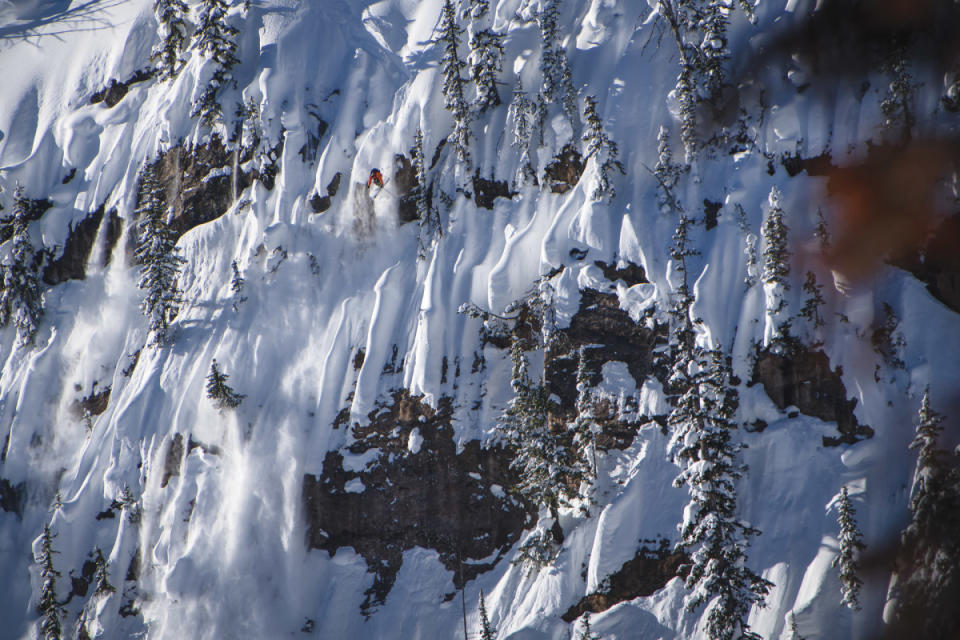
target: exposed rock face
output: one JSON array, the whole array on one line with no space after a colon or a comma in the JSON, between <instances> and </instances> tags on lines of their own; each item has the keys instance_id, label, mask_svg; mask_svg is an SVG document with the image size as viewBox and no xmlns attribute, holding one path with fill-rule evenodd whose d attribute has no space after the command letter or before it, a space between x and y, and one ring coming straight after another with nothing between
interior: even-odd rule
<instances>
[{"instance_id":1,"label":"exposed rock face","mask_svg":"<svg viewBox=\"0 0 960 640\"><path fill-rule=\"evenodd\" d=\"M188 149L181 146L174 147L161 155L156 164L160 179L166 186L167 204L173 207L173 219L170 226L178 236L199 225L224 215L234 201L234 196L251 184L256 175L238 169L244 158L234 158L235 151L226 149L221 139L215 136L209 143ZM239 174L233 175L235 169Z\"/></svg>"},{"instance_id":2,"label":"exposed rock face","mask_svg":"<svg viewBox=\"0 0 960 640\"><path fill-rule=\"evenodd\" d=\"M0 478L0 507L3 511L16 514L22 516L26 495L25 486L23 482L16 485L11 484L6 478Z\"/></svg>"},{"instance_id":3,"label":"exposed rock face","mask_svg":"<svg viewBox=\"0 0 960 640\"><path fill-rule=\"evenodd\" d=\"M577 184L584 170L585 166L581 153L573 144L567 144L552 162L545 167L546 183L553 193L565 193Z\"/></svg>"},{"instance_id":4,"label":"exposed rock face","mask_svg":"<svg viewBox=\"0 0 960 640\"><path fill-rule=\"evenodd\" d=\"M823 437L823 446L834 446L853 443L873 435L873 428L860 424L854 414L857 399L847 399L847 393L841 377L842 369L831 370L829 360L825 353L796 344L791 349L791 354L778 354L766 349L760 351L754 367L752 384L760 383L769 397L781 410L794 405L802 414L818 418L826 422L836 422L840 435L836 437Z\"/></svg>"},{"instance_id":5,"label":"exposed rock face","mask_svg":"<svg viewBox=\"0 0 960 640\"><path fill-rule=\"evenodd\" d=\"M643 267L631 262L626 262L622 267L615 263L607 263L598 260L593 263L600 269L607 280L614 282L621 280L629 287L637 284L648 283Z\"/></svg>"},{"instance_id":6,"label":"exposed rock face","mask_svg":"<svg viewBox=\"0 0 960 640\"><path fill-rule=\"evenodd\" d=\"M330 209L333 198L338 192L342 176L341 172L337 172L326 187L326 195L320 197L319 193L313 195L310 200L311 207L314 213L322 213Z\"/></svg>"},{"instance_id":7,"label":"exposed rock face","mask_svg":"<svg viewBox=\"0 0 960 640\"><path fill-rule=\"evenodd\" d=\"M505 181L499 181L492 178L488 179L480 177L479 172L472 178L475 202L477 206L492 210L494 206L495 198L500 197L511 199L516 193L510 191L509 184Z\"/></svg>"},{"instance_id":8,"label":"exposed rock face","mask_svg":"<svg viewBox=\"0 0 960 640\"><path fill-rule=\"evenodd\" d=\"M500 448L482 449L477 441L469 442L459 455L450 424L453 412L451 400L443 397L436 411L403 390L395 392L391 402L372 411L368 427L353 426L357 440L349 449L350 454L361 454L375 447L381 451L375 464L361 472L345 471L341 452L328 452L321 475L305 474L303 496L308 526L307 546L334 554L339 547L350 547L363 556L375 577L362 608L365 614L385 601L401 565L403 552L416 546L437 550L444 565L454 573L457 587L492 567L515 544L524 528L531 524L532 514L528 508L502 491L515 482L509 467L510 455ZM492 562L477 561L495 556Z\"/></svg>"},{"instance_id":9,"label":"exposed rock face","mask_svg":"<svg viewBox=\"0 0 960 640\"><path fill-rule=\"evenodd\" d=\"M90 99L90 104L97 104L102 102L109 108L116 106L129 91L130 85L147 80L153 77L155 71L151 69L142 69L137 71L129 78L125 81L119 81L112 79L107 87L93 94Z\"/></svg>"},{"instance_id":10,"label":"exposed rock face","mask_svg":"<svg viewBox=\"0 0 960 640\"><path fill-rule=\"evenodd\" d=\"M182 434L175 433L168 447L165 459L163 476L161 482L161 487L166 487L172 477L176 477L180 475L180 468L184 453L184 446Z\"/></svg>"},{"instance_id":11,"label":"exposed rock face","mask_svg":"<svg viewBox=\"0 0 960 640\"><path fill-rule=\"evenodd\" d=\"M636 323L620 306L617 294L600 292L592 289L583 289L581 293L580 308L573 317L569 327L562 332L569 349L565 349L550 361L547 376L550 383L550 390L564 400L563 406L567 405L567 398L576 399L576 374L578 351L581 346L585 347L586 367L594 382L599 382L600 371L604 363L614 361L624 362L639 388L652 372L653 350L661 337L658 333Z\"/></svg>"},{"instance_id":12,"label":"exposed rock face","mask_svg":"<svg viewBox=\"0 0 960 640\"><path fill-rule=\"evenodd\" d=\"M657 546L652 546L654 541L647 541L651 546L641 546L634 558L628 561L618 570L603 581L602 589L581 599L579 603L569 608L561 618L566 622L571 622L587 612L594 613L603 612L619 603L643 596L649 596L662 588L674 577L678 575L684 564L689 563L689 558L682 552L671 552L669 542L662 538Z\"/></svg>"},{"instance_id":13,"label":"exposed rock face","mask_svg":"<svg viewBox=\"0 0 960 640\"><path fill-rule=\"evenodd\" d=\"M419 218L415 199L412 190L417 184L416 174L410 159L403 155L395 154L395 168L392 182L395 192L399 199L398 204L398 217L401 224L414 221Z\"/></svg>"},{"instance_id":14,"label":"exposed rock face","mask_svg":"<svg viewBox=\"0 0 960 640\"><path fill-rule=\"evenodd\" d=\"M102 414L108 406L111 393L111 387L107 386L97 393L95 386L89 395L73 402L71 406L72 411L77 417L94 416Z\"/></svg>"},{"instance_id":15,"label":"exposed rock face","mask_svg":"<svg viewBox=\"0 0 960 640\"><path fill-rule=\"evenodd\" d=\"M71 224L61 255L50 261L43 273L43 281L49 285L55 285L71 279L84 280L88 261L99 231L104 221L104 207L102 206L74 226ZM122 220L118 217L115 209L111 209L106 218L107 225L103 261L103 265L109 264L113 248L122 233Z\"/></svg>"}]
</instances>

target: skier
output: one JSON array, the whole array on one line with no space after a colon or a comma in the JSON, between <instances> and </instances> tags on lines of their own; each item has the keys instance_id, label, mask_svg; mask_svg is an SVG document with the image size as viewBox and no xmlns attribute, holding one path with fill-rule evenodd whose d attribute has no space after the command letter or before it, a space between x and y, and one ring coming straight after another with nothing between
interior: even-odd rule
<instances>
[{"instance_id":1,"label":"skier","mask_svg":"<svg viewBox=\"0 0 960 640\"><path fill-rule=\"evenodd\" d=\"M373 168L368 178L367 185L368 190L374 184L375 184L382 189L384 186L384 182L382 174L378 168Z\"/></svg>"}]
</instances>

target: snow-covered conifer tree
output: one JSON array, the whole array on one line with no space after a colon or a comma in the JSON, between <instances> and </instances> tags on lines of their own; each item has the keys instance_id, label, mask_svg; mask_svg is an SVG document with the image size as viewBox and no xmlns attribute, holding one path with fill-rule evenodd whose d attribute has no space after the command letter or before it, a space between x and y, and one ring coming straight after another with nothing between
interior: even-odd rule
<instances>
[{"instance_id":1,"label":"snow-covered conifer tree","mask_svg":"<svg viewBox=\"0 0 960 640\"><path fill-rule=\"evenodd\" d=\"M658 134L658 157L653 172L654 176L657 180L660 193L658 195L658 204L661 212L666 213L679 210L680 206L675 194L674 190L683 171L683 167L674 161L671 146L669 140L669 133L666 127L660 126Z\"/></svg>"},{"instance_id":2,"label":"snow-covered conifer tree","mask_svg":"<svg viewBox=\"0 0 960 640\"><path fill-rule=\"evenodd\" d=\"M150 319L150 330L153 334L153 344L162 345L170 341L169 324L175 316L182 300L177 282L184 261L178 254L175 232L166 223L167 210L164 186L159 180L156 168L149 162L141 173L139 196L139 205L136 211L138 244L135 256L140 265L140 278L137 285L147 293L140 307Z\"/></svg>"},{"instance_id":3,"label":"snow-covered conifer tree","mask_svg":"<svg viewBox=\"0 0 960 640\"><path fill-rule=\"evenodd\" d=\"M864 549L865 545L862 541L862 534L858 528L855 516L856 512L849 498L847 487L843 485L838 503L838 524L840 528L839 541L839 555L833 560L833 567L839 567L843 603L850 609L860 609L858 596L862 581L858 574L860 566L857 557L860 551Z\"/></svg>"},{"instance_id":4,"label":"snow-covered conifer tree","mask_svg":"<svg viewBox=\"0 0 960 640\"><path fill-rule=\"evenodd\" d=\"M585 612L581 618L582 622L580 626L580 630L577 636L577 640L599 640L599 638L593 634L590 623L590 612Z\"/></svg>"},{"instance_id":5,"label":"snow-covered conifer tree","mask_svg":"<svg viewBox=\"0 0 960 640\"><path fill-rule=\"evenodd\" d=\"M782 195L778 187L774 186L771 190L768 199L769 208L762 230L764 243L762 279L764 283L764 287L768 320L766 334L767 344L779 344L787 338L789 333L789 320L786 316L784 294L790 289L789 276L790 272L788 242L788 228L784 221L784 212L781 205Z\"/></svg>"},{"instance_id":6,"label":"snow-covered conifer tree","mask_svg":"<svg viewBox=\"0 0 960 640\"><path fill-rule=\"evenodd\" d=\"M519 168L517 180L520 183L536 181L536 174L532 164L531 145L534 127L537 123L537 107L524 90L521 82L518 78L511 103L508 109L508 120L511 124L512 144L520 150Z\"/></svg>"},{"instance_id":7,"label":"snow-covered conifer tree","mask_svg":"<svg viewBox=\"0 0 960 640\"><path fill-rule=\"evenodd\" d=\"M585 161L593 158L598 167L598 181L592 194L594 200L612 200L615 196L615 191L611 181L614 170L625 175L625 169L618 157L618 149L616 144L605 131L597 111L596 99L592 96L585 97L584 118L586 126L583 135L583 140L586 145Z\"/></svg>"},{"instance_id":8,"label":"snow-covered conifer tree","mask_svg":"<svg viewBox=\"0 0 960 640\"><path fill-rule=\"evenodd\" d=\"M188 39L188 30L186 18L189 8L183 0L156 0L154 7L155 16L158 22L161 41L153 50L151 59L157 66L161 80L171 79L176 76L183 64L183 54L186 48Z\"/></svg>"},{"instance_id":9,"label":"snow-covered conifer tree","mask_svg":"<svg viewBox=\"0 0 960 640\"><path fill-rule=\"evenodd\" d=\"M470 50L468 61L471 76L476 88L474 107L480 113L500 105L501 101L497 87L497 74L502 71L503 37L491 28L489 13L489 0L470 0L470 29L469 38Z\"/></svg>"},{"instance_id":10,"label":"snow-covered conifer tree","mask_svg":"<svg viewBox=\"0 0 960 640\"><path fill-rule=\"evenodd\" d=\"M671 436L669 448L674 461L681 469L674 482L674 486L687 486L691 501L685 510L678 546L690 552L691 564L685 585L692 590L685 603L689 611L707 604L707 633L712 640L732 640L736 638L758 638L749 629L746 620L751 607L762 602L771 584L746 566L748 539L760 533L737 516L736 482L747 471L738 454L743 447L732 439L733 417L738 401L737 393L731 382L729 359L718 349L707 350L697 347L689 376L690 385L676 403L668 418Z\"/></svg>"},{"instance_id":11,"label":"snow-covered conifer tree","mask_svg":"<svg viewBox=\"0 0 960 640\"><path fill-rule=\"evenodd\" d=\"M234 312L239 312L239 306L248 299L243 294L243 290L245 286L245 280L240 272L236 259L231 262L232 277L231 282L232 304L232 308Z\"/></svg>"},{"instance_id":12,"label":"snow-covered conifer tree","mask_svg":"<svg viewBox=\"0 0 960 640\"><path fill-rule=\"evenodd\" d=\"M12 321L17 331L18 341L22 346L32 343L44 310L43 292L38 272L38 255L33 245L29 231L29 200L24 196L22 188L18 186L15 191L13 212L10 222L13 234L11 240L12 250L7 261L3 266L3 289L0 295L0 327Z\"/></svg>"},{"instance_id":13,"label":"snow-covered conifer tree","mask_svg":"<svg viewBox=\"0 0 960 640\"><path fill-rule=\"evenodd\" d=\"M703 143L698 139L698 114L703 111L698 108L705 102L715 111L718 107L716 102L725 81L725 68L729 59L728 36L729 17L733 6L732 0L657 0L657 12L666 22L678 48L680 68L675 89L681 127L681 138L684 144L687 163L692 162ZM753 7L749 0L738 0L738 4L745 15L751 22L755 22Z\"/></svg>"},{"instance_id":14,"label":"snow-covered conifer tree","mask_svg":"<svg viewBox=\"0 0 960 640\"><path fill-rule=\"evenodd\" d=\"M444 107L451 112L454 120L454 128L449 139L454 146L459 161L469 168L470 164L469 142L471 137L470 126L470 110L464 94L465 81L461 75L461 70L465 65L458 52L463 29L458 25L455 8L450 0L445 0L441 10L439 42L443 49L441 60L443 79L442 89L444 97Z\"/></svg>"},{"instance_id":15,"label":"snow-covered conifer tree","mask_svg":"<svg viewBox=\"0 0 960 640\"><path fill-rule=\"evenodd\" d=\"M55 536L49 526L45 524L42 533L39 553L36 560L40 568L41 591L39 601L36 608L41 617L39 623L40 637L44 640L61 640L63 637L62 622L66 612L56 594L56 579L62 574L53 567L53 554L58 553L52 549L52 541Z\"/></svg>"},{"instance_id":16,"label":"snow-covered conifer tree","mask_svg":"<svg viewBox=\"0 0 960 640\"><path fill-rule=\"evenodd\" d=\"M576 92L572 80L572 74L566 53L562 46L558 20L559 9L561 0L546 0L537 17L540 31L541 49L540 67L541 77L541 96L545 104L560 103L567 118L574 129L578 126L579 111L577 107Z\"/></svg>"},{"instance_id":17,"label":"snow-covered conifer tree","mask_svg":"<svg viewBox=\"0 0 960 640\"><path fill-rule=\"evenodd\" d=\"M225 84L232 79L231 69L240 62L236 55L237 45L235 39L239 31L228 23L226 17L229 7L227 0L201 0L196 29L194 35L194 46L205 58L213 63L214 70L211 78L201 95L194 103L192 115L200 117L202 123L207 126L213 126L222 116L222 108L216 98Z\"/></svg>"},{"instance_id":18,"label":"snow-covered conifer tree","mask_svg":"<svg viewBox=\"0 0 960 640\"><path fill-rule=\"evenodd\" d=\"M577 383L577 400L576 405L577 415L572 426L574 434L574 445L577 451L579 460L590 460L590 467L582 479L591 480L596 477L598 472L596 456L597 444L596 436L598 428L595 412L595 400L588 380L584 348L581 347L578 354Z\"/></svg>"},{"instance_id":19,"label":"snow-covered conifer tree","mask_svg":"<svg viewBox=\"0 0 960 640\"><path fill-rule=\"evenodd\" d=\"M679 281L673 296L673 302L669 313L671 317L671 335L670 339L671 351L672 371L669 382L670 386L676 389L686 389L690 366L694 358L695 336L694 326L690 313L694 301L688 278L687 259L700 254L697 250L690 246L689 229L693 221L682 212L674 234L670 254L673 261L674 269L679 275Z\"/></svg>"},{"instance_id":20,"label":"snow-covered conifer tree","mask_svg":"<svg viewBox=\"0 0 960 640\"><path fill-rule=\"evenodd\" d=\"M496 636L496 630L492 628L487 614L483 592L481 589L479 599L480 632L479 639L482 640L495 640Z\"/></svg>"},{"instance_id":21,"label":"snow-covered conifer tree","mask_svg":"<svg viewBox=\"0 0 960 640\"><path fill-rule=\"evenodd\" d=\"M730 57L727 38L727 32L732 0L710 0L699 10L698 23L698 31L702 33L699 49L705 93L712 100L718 96L724 83L725 67Z\"/></svg>"},{"instance_id":22,"label":"snow-covered conifer tree","mask_svg":"<svg viewBox=\"0 0 960 640\"><path fill-rule=\"evenodd\" d=\"M443 231L438 211L432 204L430 194L431 189L426 166L423 145L423 131L418 127L412 152L412 165L414 173L415 183L411 191L416 208L419 224L418 253L419 257L425 257L428 248L434 240L442 235Z\"/></svg>"},{"instance_id":23,"label":"snow-covered conifer tree","mask_svg":"<svg viewBox=\"0 0 960 640\"><path fill-rule=\"evenodd\" d=\"M246 396L235 392L227 383L229 376L219 370L215 358L211 364L211 368L206 380L206 393L207 397L214 401L220 409L228 408L231 409L238 407Z\"/></svg>"},{"instance_id":24,"label":"snow-covered conifer tree","mask_svg":"<svg viewBox=\"0 0 960 640\"><path fill-rule=\"evenodd\" d=\"M931 517L934 511L933 506L936 498L934 494L947 470L944 451L940 447L939 442L943 429L943 417L930 406L929 389L925 389L921 403L916 434L909 447L917 452L917 460L910 492L910 506L914 522L926 523Z\"/></svg>"}]
</instances>

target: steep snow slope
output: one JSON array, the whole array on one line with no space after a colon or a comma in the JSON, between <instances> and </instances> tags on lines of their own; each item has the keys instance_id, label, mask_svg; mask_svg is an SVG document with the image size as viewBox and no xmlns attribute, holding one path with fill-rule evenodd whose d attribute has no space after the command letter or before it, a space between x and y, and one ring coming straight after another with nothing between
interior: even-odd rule
<instances>
[{"instance_id":1,"label":"steep snow slope","mask_svg":"<svg viewBox=\"0 0 960 640\"><path fill-rule=\"evenodd\" d=\"M395 154L409 155L417 127L423 129L427 161L453 126L440 93L439 49L433 42L441 1L264 0L230 14L241 31L236 84L220 96L226 114L241 100L257 103L269 147L283 141L274 189L257 181L237 194L227 213L182 235L184 302L170 347L148 347L135 266L101 225L84 277L46 288L45 317L32 348L17 347L14 328L0 329L0 425L6 438L0 474L8 487L22 486L20 512L0 510L1 637L34 638L39 578L31 555L45 522L52 528L63 601L95 546L108 557L115 595L74 594L66 605L70 638L82 613L91 637L210 638L438 638L463 633L458 579L434 548L409 547L383 603L361 611L376 572L358 551L308 549L304 475L321 475L329 451L339 451L349 472L376 467L378 456L354 447L371 411L402 387L434 408L451 397L453 440L460 452L472 441L496 443L496 419L510 395L508 353L481 341L479 322L456 312L467 301L497 314L554 269L561 328L578 311L582 288L615 292L621 307L642 324L645 309L667 310L677 282L668 251L677 218L657 206L657 131L662 124L675 132L676 50L646 4L621 0L567 0L560 18L579 96L596 95L605 129L619 145L626 170L611 204L591 200L598 168L590 161L577 185L563 194L525 184L486 210L455 191L470 182L448 150L439 157L438 182L455 200L442 214L445 234L418 260L418 226L399 221ZM675 195L697 217L704 199L723 204L715 229L697 225L692 238L702 255L690 261L704 341L730 350L741 381L741 422L765 421L762 432L739 430L749 470L740 487L742 517L763 532L750 548L749 565L774 583L765 608L751 611L749 624L762 638L791 638L791 619L805 638L873 638L879 633L887 576L866 580L859 612L840 604L834 500L843 484L851 488L866 543L881 549L903 528L913 458L906 452L921 391L928 384L933 398L951 398L960 345L956 316L907 273L887 266L845 294L825 289L828 326L821 335L831 368L839 368L858 421L876 434L856 444L826 447L838 426L776 406L759 385L746 386L766 322L762 284L746 288L745 232L759 236L771 186L782 187L795 256L791 309L803 306L800 274L812 268L822 284L832 277L810 248L824 178L788 174L769 158L800 151L809 158L830 150L836 163L857 157L882 121L875 96L841 92L825 101L795 90L773 65L756 73L769 80L768 112L749 126L757 148L700 161ZM173 82L137 81L114 107L89 103L92 94L145 68L157 34L149 0L10 4L0 35L4 88L0 95L0 200L9 208L15 182L53 206L31 228L36 243L64 246L71 228L102 205L131 226L140 167L177 144L203 144L211 135L189 113L206 76L196 53ZM535 573L510 563L517 549L466 584L467 622L475 630L480 589L501 639L567 638L572 627L560 617L636 555L641 541L676 537L687 494L671 485L678 469L666 457L667 438L656 423L641 419L631 442L603 453L592 514L561 513L565 539L555 563ZM590 624L605 639L694 637L702 633L702 613L683 611L683 580L675 579L652 595L630 599L594 616ZM539 35L530 2L503 0L494 6L494 28L506 33L502 95L506 102L518 77L531 92L539 85ZM474 123L473 159L481 177L513 182L520 166L509 141L506 104ZM761 2L755 27L738 15L730 28L736 56L747 59L776 25L801 20L813 2ZM656 379L634 380L613 362L603 369L603 386L611 397L635 395L643 416L666 414L665 394ZM874 374L881 359L868 338L884 302L900 317L903 369ZM205 376L214 357L246 399L236 411L219 411L204 395ZM536 156L538 174L576 132L555 112ZM649 282L612 284L595 261L641 265ZM108 387L109 404L86 425L74 402ZM233 312L229 284L234 259L245 276L247 301ZM394 181L371 199L364 182L374 166ZM342 175L329 211L314 214L310 197L323 193ZM119 508L125 489L139 504ZM317 154L302 153L318 137ZM59 491L62 508L48 508ZM480 353L486 367L470 367Z\"/></svg>"}]
</instances>

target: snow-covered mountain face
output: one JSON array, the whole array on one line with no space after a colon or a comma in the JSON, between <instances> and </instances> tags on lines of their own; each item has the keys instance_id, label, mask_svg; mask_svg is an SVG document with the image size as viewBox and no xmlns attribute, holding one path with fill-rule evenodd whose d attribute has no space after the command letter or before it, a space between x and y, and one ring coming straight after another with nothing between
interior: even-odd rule
<instances>
[{"instance_id":1,"label":"snow-covered mountain face","mask_svg":"<svg viewBox=\"0 0 960 640\"><path fill-rule=\"evenodd\" d=\"M98 638L432 638L482 636L483 616L504 640L585 637L586 612L595 638L616 639L725 637L712 625L721 602L740 603L729 633L749 630L762 638L877 638L896 620L898 591L914 570L900 562L892 590L890 568L918 486L911 443L924 389L939 414L955 414L960 311L950 171L958 96L949 37L955 14L932 2L837 3L804 1L520 0L444 1L255 0L249 3L189 0L170 68L156 55L174 30L149 0L0 1L0 172L4 281L0 336L0 577L0 637L43 637ZM837 522L851 504L862 540L859 592L843 569L856 535ZM237 59L226 64L195 30L204 20L219 21ZM150 297L172 281L148 268L155 255L171 255L179 296ZM15 293L40 279L42 316ZM503 44L500 69L492 59L476 53L485 36ZM957 446L957 431L948 418L940 446ZM176 239L176 254L163 254L162 232ZM464 67L451 74L451 47Z\"/></svg>"}]
</instances>

